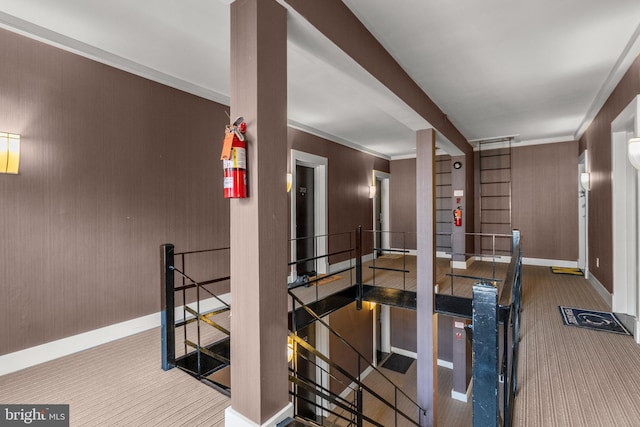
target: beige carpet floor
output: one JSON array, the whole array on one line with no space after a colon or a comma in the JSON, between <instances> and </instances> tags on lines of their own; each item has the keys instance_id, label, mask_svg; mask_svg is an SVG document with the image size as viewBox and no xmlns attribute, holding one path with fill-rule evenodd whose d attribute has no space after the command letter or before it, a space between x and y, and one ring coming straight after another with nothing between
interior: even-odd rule
<instances>
[{"instance_id":1,"label":"beige carpet floor","mask_svg":"<svg viewBox=\"0 0 640 427\"><path fill-rule=\"evenodd\" d=\"M551 274L549 267L524 266L523 271L524 305L522 315L522 336L519 369L519 392L516 400L514 426L640 427L640 348L631 337L563 325L557 306L562 305L608 311L607 305L584 277ZM71 426L170 426L187 425L224 426L224 409L230 404L229 399L177 369L165 372L160 369L159 330L155 329L11 374L0 377L0 403L70 403ZM470 426L467 405L447 400L446 372L439 368L440 393L438 411L440 427ZM410 369L404 376L406 389L413 388ZM335 282L320 287L331 287Z\"/></svg>"}]
</instances>

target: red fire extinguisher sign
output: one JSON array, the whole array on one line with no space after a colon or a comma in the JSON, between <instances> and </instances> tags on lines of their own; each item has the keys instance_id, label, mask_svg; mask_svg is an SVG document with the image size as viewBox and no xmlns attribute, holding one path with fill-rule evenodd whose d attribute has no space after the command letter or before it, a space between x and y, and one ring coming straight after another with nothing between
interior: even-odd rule
<instances>
[{"instance_id":1,"label":"red fire extinguisher sign","mask_svg":"<svg viewBox=\"0 0 640 427\"><path fill-rule=\"evenodd\" d=\"M224 178L224 198L247 198L247 177L246 173L247 167L246 144L243 131L246 130L246 125L240 117L234 124L227 126L221 157L223 162Z\"/></svg>"}]
</instances>

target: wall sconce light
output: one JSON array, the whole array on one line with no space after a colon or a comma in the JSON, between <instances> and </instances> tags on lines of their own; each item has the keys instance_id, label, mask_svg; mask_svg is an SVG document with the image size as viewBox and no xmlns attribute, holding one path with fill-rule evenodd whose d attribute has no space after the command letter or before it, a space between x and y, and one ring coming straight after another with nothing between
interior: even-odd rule
<instances>
[{"instance_id":1,"label":"wall sconce light","mask_svg":"<svg viewBox=\"0 0 640 427\"><path fill-rule=\"evenodd\" d=\"M290 335L289 337L288 335L287 346L287 358L288 362L291 362L293 358L293 352L294 354L293 347L293 340Z\"/></svg>"},{"instance_id":2,"label":"wall sconce light","mask_svg":"<svg viewBox=\"0 0 640 427\"><path fill-rule=\"evenodd\" d=\"M287 173L286 180L286 189L288 193L291 191L292 185L292 175L291 173Z\"/></svg>"},{"instance_id":3,"label":"wall sconce light","mask_svg":"<svg viewBox=\"0 0 640 427\"><path fill-rule=\"evenodd\" d=\"M2 132L0 132L0 173L18 174L19 170L20 152L20 135Z\"/></svg>"},{"instance_id":4,"label":"wall sconce light","mask_svg":"<svg viewBox=\"0 0 640 427\"><path fill-rule=\"evenodd\" d=\"M628 142L628 156L631 163L637 170L640 170L640 138L631 138Z\"/></svg>"},{"instance_id":5,"label":"wall sconce light","mask_svg":"<svg viewBox=\"0 0 640 427\"><path fill-rule=\"evenodd\" d=\"M376 195L377 188L375 185L371 185L370 187L369 185L369 199L374 199Z\"/></svg>"},{"instance_id":6,"label":"wall sconce light","mask_svg":"<svg viewBox=\"0 0 640 427\"><path fill-rule=\"evenodd\" d=\"M582 172L580 176L580 183L584 190L589 191L591 186L590 183L590 173L586 172Z\"/></svg>"}]
</instances>

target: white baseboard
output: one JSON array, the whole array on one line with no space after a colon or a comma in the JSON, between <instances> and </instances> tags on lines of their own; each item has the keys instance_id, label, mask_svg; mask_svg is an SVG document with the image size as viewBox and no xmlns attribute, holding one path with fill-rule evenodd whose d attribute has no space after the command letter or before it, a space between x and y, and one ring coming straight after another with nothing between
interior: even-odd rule
<instances>
[{"instance_id":1,"label":"white baseboard","mask_svg":"<svg viewBox=\"0 0 640 427\"><path fill-rule=\"evenodd\" d=\"M529 258L523 257L522 263L526 265L541 266L546 266L550 267L555 266L563 268L578 268L577 259L576 261L560 260L543 259L535 258Z\"/></svg>"},{"instance_id":2,"label":"white baseboard","mask_svg":"<svg viewBox=\"0 0 640 427\"><path fill-rule=\"evenodd\" d=\"M294 414L293 403L288 403L286 406L263 424L258 424L250 420L237 412L229 405L225 410L225 427L275 427L279 423L290 417L293 418Z\"/></svg>"},{"instance_id":3,"label":"white baseboard","mask_svg":"<svg viewBox=\"0 0 640 427\"><path fill-rule=\"evenodd\" d=\"M450 259L451 258L451 254L446 252L440 251L436 251L436 258Z\"/></svg>"},{"instance_id":4,"label":"white baseboard","mask_svg":"<svg viewBox=\"0 0 640 427\"><path fill-rule=\"evenodd\" d=\"M392 253L403 253L403 252L400 251L408 251L404 253L408 255L417 256L417 250L415 249L409 249L395 248L391 248L395 252L389 252ZM399 252L396 252L397 251Z\"/></svg>"},{"instance_id":5,"label":"white baseboard","mask_svg":"<svg viewBox=\"0 0 640 427\"><path fill-rule=\"evenodd\" d=\"M474 257L470 257L464 261L452 261L453 268L460 269L466 269L475 262L476 258Z\"/></svg>"},{"instance_id":6,"label":"white baseboard","mask_svg":"<svg viewBox=\"0 0 640 427\"><path fill-rule=\"evenodd\" d=\"M346 260L333 264L329 264L329 274L331 274L348 269L352 267L355 268L356 264L356 258L352 258L347 260ZM363 262L373 261L373 253L363 256Z\"/></svg>"},{"instance_id":7,"label":"white baseboard","mask_svg":"<svg viewBox=\"0 0 640 427\"><path fill-rule=\"evenodd\" d=\"M487 262L491 262L495 261L497 263L510 263L511 261L511 256L501 255L496 255L495 257L486 255L478 255L474 258L478 261Z\"/></svg>"},{"instance_id":8,"label":"white baseboard","mask_svg":"<svg viewBox=\"0 0 640 427\"><path fill-rule=\"evenodd\" d=\"M418 353L407 350L391 346L391 352L415 359L417 359L417 354Z\"/></svg>"},{"instance_id":9,"label":"white baseboard","mask_svg":"<svg viewBox=\"0 0 640 427\"><path fill-rule=\"evenodd\" d=\"M437 360L437 365L448 369L453 369L453 362L447 361L440 359Z\"/></svg>"},{"instance_id":10,"label":"white baseboard","mask_svg":"<svg viewBox=\"0 0 640 427\"><path fill-rule=\"evenodd\" d=\"M456 400L464 402L468 402L470 399L472 391L473 379L471 379L471 380L468 387L467 388L466 393L457 392L452 389L451 392L451 397Z\"/></svg>"},{"instance_id":11,"label":"white baseboard","mask_svg":"<svg viewBox=\"0 0 640 427\"><path fill-rule=\"evenodd\" d=\"M356 388L357 384L353 382L340 393L339 397L344 400L349 400L349 394ZM362 382L370 373L374 371L374 366L370 366L359 376ZM337 406L334 404L330 404L329 410L333 411Z\"/></svg>"},{"instance_id":12,"label":"white baseboard","mask_svg":"<svg viewBox=\"0 0 640 427\"><path fill-rule=\"evenodd\" d=\"M590 274L588 280L596 291L603 299L607 303L609 308L613 307L612 306L612 295L596 277L592 274Z\"/></svg>"},{"instance_id":13,"label":"white baseboard","mask_svg":"<svg viewBox=\"0 0 640 427\"><path fill-rule=\"evenodd\" d=\"M161 313L157 312L152 314L122 322L32 347L0 356L0 376L14 372L97 346L161 326ZM210 311L223 305L213 297L200 302L201 311ZM183 311L182 306L176 308L175 315L177 320L182 320ZM229 304L231 298L231 294L226 294L220 298ZM192 307L196 304L187 304Z\"/></svg>"}]
</instances>

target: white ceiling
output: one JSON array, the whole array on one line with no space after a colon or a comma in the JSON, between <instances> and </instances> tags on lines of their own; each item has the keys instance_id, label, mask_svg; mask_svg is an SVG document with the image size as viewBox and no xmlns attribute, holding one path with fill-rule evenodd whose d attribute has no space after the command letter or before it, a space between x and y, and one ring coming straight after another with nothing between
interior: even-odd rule
<instances>
[{"instance_id":1,"label":"white ceiling","mask_svg":"<svg viewBox=\"0 0 640 427\"><path fill-rule=\"evenodd\" d=\"M352 11L469 140L483 140L512 135L518 143L572 140L580 135L640 51L640 0L537 0L533 2L516 2L508 0L461 1L439 0L343 0ZM225 0L2 0L0 7L0 26L221 103L229 104L229 6ZM351 146L390 158L409 156L415 152L414 131L430 125L293 12L289 20L288 112L291 125Z\"/></svg>"}]
</instances>

